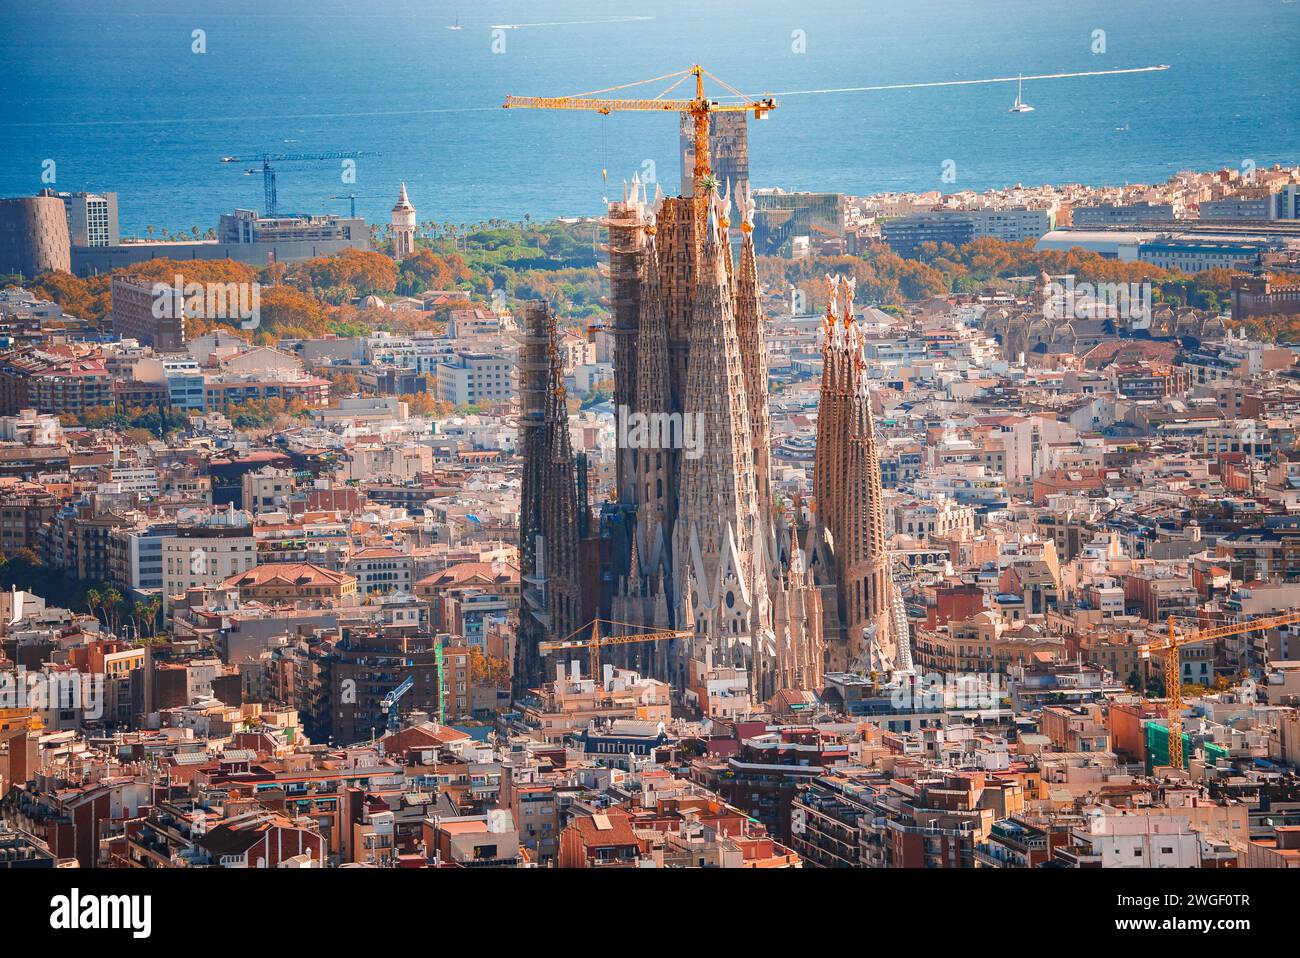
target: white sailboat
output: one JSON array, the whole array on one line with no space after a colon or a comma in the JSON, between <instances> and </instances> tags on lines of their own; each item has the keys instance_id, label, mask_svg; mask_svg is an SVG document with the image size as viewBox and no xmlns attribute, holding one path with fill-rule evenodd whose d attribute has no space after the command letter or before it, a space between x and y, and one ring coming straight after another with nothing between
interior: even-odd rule
<instances>
[{"instance_id":1,"label":"white sailboat","mask_svg":"<svg viewBox=\"0 0 1300 958\"><path fill-rule=\"evenodd\" d=\"M449 30L460 31L462 28L459 22L459 15L458 8L455 17L455 21L454 25L448 25L446 28Z\"/></svg>"},{"instance_id":2,"label":"white sailboat","mask_svg":"<svg viewBox=\"0 0 1300 958\"><path fill-rule=\"evenodd\" d=\"M1018 82L1017 95L1014 103L1008 112L1017 113L1025 113L1034 111L1034 107L1024 102L1022 98L1022 83L1023 85L1022 75L1018 75Z\"/></svg>"}]
</instances>

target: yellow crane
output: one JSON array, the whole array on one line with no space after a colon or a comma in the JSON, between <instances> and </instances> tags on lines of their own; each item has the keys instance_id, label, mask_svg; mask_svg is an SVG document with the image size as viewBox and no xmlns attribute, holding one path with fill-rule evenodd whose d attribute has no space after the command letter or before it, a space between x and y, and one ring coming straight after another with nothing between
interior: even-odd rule
<instances>
[{"instance_id":1,"label":"yellow crane","mask_svg":"<svg viewBox=\"0 0 1300 958\"><path fill-rule=\"evenodd\" d=\"M506 109L519 108L592 111L604 115L617 111L656 111L686 114L692 116L694 135L694 197L706 196L705 180L711 176L709 157L709 116L714 113L752 113L756 119L762 119L778 105L772 97L752 98L737 90L696 64L684 70L649 79L563 97L507 96L503 105ZM675 81L655 97L621 99L603 95L666 80ZM722 103L705 95L703 80L707 77L723 87L738 101L733 103ZM691 99L666 97L682 83L693 76L695 83L695 96Z\"/></svg>"},{"instance_id":2,"label":"yellow crane","mask_svg":"<svg viewBox=\"0 0 1300 958\"><path fill-rule=\"evenodd\" d=\"M597 678L600 672L600 652L601 648L645 642L653 642L690 637L695 634L689 630L660 630L620 635L600 636L600 625L606 625L638 629L642 626L601 619L593 619L589 636L585 638L572 638L587 629L580 629L560 640L539 643L538 650L543 655L581 649L588 651L590 677Z\"/></svg>"},{"instance_id":3,"label":"yellow crane","mask_svg":"<svg viewBox=\"0 0 1300 958\"><path fill-rule=\"evenodd\" d=\"M1140 654L1146 660L1152 652L1165 651L1165 683L1168 702L1169 766L1181 769L1183 762L1182 724L1182 682L1180 649L1187 645L1293 624L1300 623L1300 611L1253 620L1248 622L1192 632L1180 637L1176 633L1174 616L1169 616L1167 637L1140 646Z\"/></svg>"}]
</instances>

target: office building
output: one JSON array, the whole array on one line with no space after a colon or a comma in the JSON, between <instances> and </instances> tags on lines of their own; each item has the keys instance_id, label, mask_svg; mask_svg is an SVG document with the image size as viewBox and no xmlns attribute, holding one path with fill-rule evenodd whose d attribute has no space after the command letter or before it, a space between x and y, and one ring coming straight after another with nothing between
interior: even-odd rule
<instances>
[{"instance_id":1,"label":"office building","mask_svg":"<svg viewBox=\"0 0 1300 958\"><path fill-rule=\"evenodd\" d=\"M120 241L118 218L118 197L116 193L60 192L45 189L41 195L54 196L61 200L66 210L71 246L92 247L116 246Z\"/></svg>"}]
</instances>

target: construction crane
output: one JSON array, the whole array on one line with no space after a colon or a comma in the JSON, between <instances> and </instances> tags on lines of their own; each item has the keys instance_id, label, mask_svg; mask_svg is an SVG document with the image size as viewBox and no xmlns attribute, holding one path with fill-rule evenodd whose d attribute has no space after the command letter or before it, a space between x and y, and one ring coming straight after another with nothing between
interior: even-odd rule
<instances>
[{"instance_id":1,"label":"construction crane","mask_svg":"<svg viewBox=\"0 0 1300 958\"><path fill-rule=\"evenodd\" d=\"M399 701L414 685L414 676L408 676L405 680L383 697L381 701L381 707L387 711L387 730L391 733L398 732L400 725L397 706Z\"/></svg>"},{"instance_id":2,"label":"construction crane","mask_svg":"<svg viewBox=\"0 0 1300 958\"><path fill-rule=\"evenodd\" d=\"M281 154L263 153L255 157L227 156L220 157L223 163L261 162L264 185L265 214L269 219L277 214L276 170L271 164L276 163L358 158L364 156L379 155L363 151L333 151L313 153Z\"/></svg>"},{"instance_id":3,"label":"construction crane","mask_svg":"<svg viewBox=\"0 0 1300 958\"><path fill-rule=\"evenodd\" d=\"M356 218L356 201L359 197L373 199L380 198L380 194L359 194L354 192L344 195L331 195L328 199L332 201L341 201L345 200L349 201L351 218Z\"/></svg>"},{"instance_id":4,"label":"construction crane","mask_svg":"<svg viewBox=\"0 0 1300 958\"><path fill-rule=\"evenodd\" d=\"M569 96L555 97L507 96L503 105L506 109L519 108L592 111L604 115L617 111L651 111L674 112L691 116L693 122L694 140L693 195L698 198L707 195L706 182L711 176L709 157L709 118L714 112L752 113L756 119L762 119L778 105L772 97L751 98L722 81L697 64L685 70L645 80ZM601 95L666 80L675 81L653 98L609 98ZM705 76L724 87L737 102L723 103L705 96L704 87ZM692 99L666 98L668 94L691 76L695 82L695 95Z\"/></svg>"},{"instance_id":5,"label":"construction crane","mask_svg":"<svg viewBox=\"0 0 1300 958\"><path fill-rule=\"evenodd\" d=\"M1190 644L1300 623L1300 611L1215 628L1195 631L1181 637L1176 635L1175 618L1171 615L1168 619L1166 637L1139 647L1142 659L1149 659L1152 652L1166 651L1164 667L1166 692L1168 703L1169 756L1168 765L1180 769L1183 763L1182 722L1182 682L1180 649Z\"/></svg>"},{"instance_id":6,"label":"construction crane","mask_svg":"<svg viewBox=\"0 0 1300 958\"><path fill-rule=\"evenodd\" d=\"M600 625L618 626L629 628L642 628L641 626L601 619L593 619L589 637L573 639L587 628L580 629L560 640L539 643L538 650L543 655L581 649L587 650L589 658L589 672L591 678L598 678L600 671L600 649L607 647L691 637L696 633L690 630L660 630L622 635L600 636Z\"/></svg>"}]
</instances>

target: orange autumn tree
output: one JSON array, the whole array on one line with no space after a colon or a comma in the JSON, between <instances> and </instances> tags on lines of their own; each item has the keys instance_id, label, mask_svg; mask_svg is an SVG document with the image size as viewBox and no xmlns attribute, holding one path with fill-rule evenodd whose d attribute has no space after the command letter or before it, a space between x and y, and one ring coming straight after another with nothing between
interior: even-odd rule
<instances>
[{"instance_id":1,"label":"orange autumn tree","mask_svg":"<svg viewBox=\"0 0 1300 958\"><path fill-rule=\"evenodd\" d=\"M329 331L329 321L324 308L315 298L292 286L278 285L262 289L260 308L262 330L283 338L309 338L322 336Z\"/></svg>"},{"instance_id":2,"label":"orange autumn tree","mask_svg":"<svg viewBox=\"0 0 1300 958\"><path fill-rule=\"evenodd\" d=\"M57 304L68 314L97 323L103 323L111 314L111 276L106 274L87 278L80 278L66 272L59 271L43 274L36 283L27 286L33 293Z\"/></svg>"},{"instance_id":3,"label":"orange autumn tree","mask_svg":"<svg viewBox=\"0 0 1300 958\"><path fill-rule=\"evenodd\" d=\"M119 271L114 271L115 275L128 275L144 282L173 284L179 274L181 283L237 283L252 284L258 280L258 271L250 265L229 259L192 260L155 259L128 266Z\"/></svg>"},{"instance_id":4,"label":"orange autumn tree","mask_svg":"<svg viewBox=\"0 0 1300 958\"><path fill-rule=\"evenodd\" d=\"M326 302L338 304L362 295L377 294L390 294L395 290L397 273L396 266L392 259L381 253L350 248L333 255L318 257L296 265L288 270L285 280L300 289L316 291Z\"/></svg>"},{"instance_id":5,"label":"orange autumn tree","mask_svg":"<svg viewBox=\"0 0 1300 958\"><path fill-rule=\"evenodd\" d=\"M472 280L472 274L460 253L438 254L426 247L421 247L400 263L399 272L407 287L404 291L409 294L429 289L447 290L458 288L460 284Z\"/></svg>"},{"instance_id":6,"label":"orange autumn tree","mask_svg":"<svg viewBox=\"0 0 1300 958\"><path fill-rule=\"evenodd\" d=\"M130 266L119 272L142 282L164 284L170 286L179 281L182 286L191 283L216 284L243 284L251 287L258 283L258 272L254 267L231 259L181 261L165 259L156 259ZM186 316L185 332L187 337L196 338L217 329L227 332L236 331L240 328L239 318L235 317L220 319L202 316ZM248 339L245 333L237 333L241 338Z\"/></svg>"},{"instance_id":7,"label":"orange autumn tree","mask_svg":"<svg viewBox=\"0 0 1300 958\"><path fill-rule=\"evenodd\" d=\"M475 685L502 688L508 686L510 679L510 665L504 660L496 657L485 655L479 647L473 646L470 650L470 664L471 680Z\"/></svg>"},{"instance_id":8,"label":"orange autumn tree","mask_svg":"<svg viewBox=\"0 0 1300 958\"><path fill-rule=\"evenodd\" d=\"M189 283L255 283L258 273L250 266L230 259L212 260L177 260L161 258L135 264L91 277L77 277L67 272L52 272L43 275L29 287L33 292L58 304L69 314L100 324L106 323L111 315L111 282L114 277L129 277L146 284L161 283L174 285L179 275L181 285ZM197 335L216 324L199 322Z\"/></svg>"}]
</instances>

